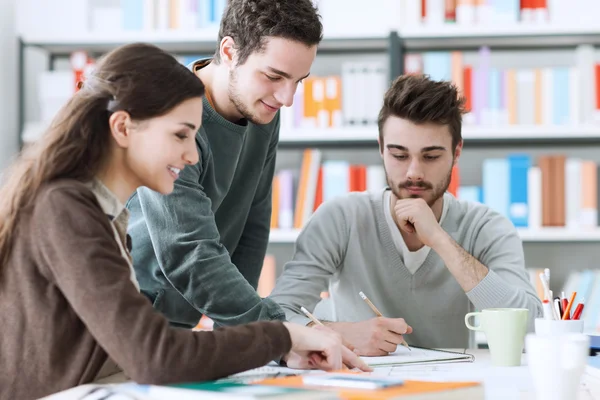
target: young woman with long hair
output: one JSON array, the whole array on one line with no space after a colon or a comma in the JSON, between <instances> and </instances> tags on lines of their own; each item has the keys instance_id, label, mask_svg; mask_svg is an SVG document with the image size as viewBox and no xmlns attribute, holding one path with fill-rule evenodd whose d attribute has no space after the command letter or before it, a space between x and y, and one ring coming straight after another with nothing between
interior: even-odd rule
<instances>
[{"instance_id":1,"label":"young woman with long hair","mask_svg":"<svg viewBox=\"0 0 600 400\"><path fill-rule=\"evenodd\" d=\"M283 322L259 322L207 332L197 332L171 327L139 290L129 255L130 243L126 234L128 213L123 205L138 187L145 186L163 194L170 193L181 169L198 161L195 134L201 124L204 87L199 79L169 54L152 45L132 44L115 49L103 58L81 88L58 114L43 137L23 152L5 175L6 181L0 189L0 319L3 326L0 338L0 399L22 399L37 398L99 379L119 370L136 382L156 384L214 379L262 365L280 357L297 367L330 369L342 367L342 355L354 362L335 334Z\"/></svg>"}]
</instances>

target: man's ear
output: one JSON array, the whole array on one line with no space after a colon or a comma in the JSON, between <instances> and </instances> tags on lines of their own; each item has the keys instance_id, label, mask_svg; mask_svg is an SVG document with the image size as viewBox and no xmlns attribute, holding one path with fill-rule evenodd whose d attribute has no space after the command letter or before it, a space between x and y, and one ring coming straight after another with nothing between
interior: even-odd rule
<instances>
[{"instance_id":1,"label":"man's ear","mask_svg":"<svg viewBox=\"0 0 600 400\"><path fill-rule=\"evenodd\" d=\"M130 136L129 131L132 125L131 117L127 112L123 111L116 111L110 116L109 120L109 124L111 135L116 142L118 146L123 148L127 148L129 144Z\"/></svg>"},{"instance_id":2,"label":"man's ear","mask_svg":"<svg viewBox=\"0 0 600 400\"><path fill-rule=\"evenodd\" d=\"M457 165L460 157L462 153L463 145L463 140L461 140L457 145L454 151L454 158L453 165Z\"/></svg>"},{"instance_id":3,"label":"man's ear","mask_svg":"<svg viewBox=\"0 0 600 400\"><path fill-rule=\"evenodd\" d=\"M225 36L221 41L220 46L220 56L221 62L228 66L232 66L234 63L236 54L235 43L233 38L229 36Z\"/></svg>"}]
</instances>

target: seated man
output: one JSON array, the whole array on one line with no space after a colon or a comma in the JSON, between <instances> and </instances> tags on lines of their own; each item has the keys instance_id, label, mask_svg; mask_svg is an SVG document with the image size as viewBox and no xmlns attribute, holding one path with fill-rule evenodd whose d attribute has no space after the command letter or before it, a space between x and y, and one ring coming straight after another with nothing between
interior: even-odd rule
<instances>
[{"instance_id":1,"label":"seated man","mask_svg":"<svg viewBox=\"0 0 600 400\"><path fill-rule=\"evenodd\" d=\"M270 297L283 307L290 321L309 324L310 320L299 310L303 306L311 312L320 300L320 292L329 289L333 322L326 323L342 335L359 355L381 355L393 351L404 338L409 345L444 348L474 347L474 337L465 326L464 317L467 312L489 308L529 308L528 330L533 330L533 320L541 315L542 307L524 265L522 243L511 221L484 205L462 201L447 193L453 166L458 162L463 147L461 130L464 101L450 83L433 81L423 76L400 76L386 94L379 116L379 147L389 187L378 193L352 193L322 204L309 221L298 238L293 259L287 263ZM385 316L378 318L358 294L362 291Z\"/></svg>"}]
</instances>

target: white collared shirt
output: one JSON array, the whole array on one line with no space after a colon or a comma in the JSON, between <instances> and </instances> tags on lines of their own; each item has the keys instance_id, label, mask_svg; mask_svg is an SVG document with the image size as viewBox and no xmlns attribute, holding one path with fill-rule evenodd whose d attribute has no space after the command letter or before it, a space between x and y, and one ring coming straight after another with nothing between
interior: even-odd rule
<instances>
[{"instance_id":1,"label":"white collared shirt","mask_svg":"<svg viewBox=\"0 0 600 400\"><path fill-rule=\"evenodd\" d=\"M88 185L88 186L95 196L105 214L111 217L110 221L115 235L115 239L120 247L121 254L128 264L131 272L130 277L135 286L139 291L139 284L136 278L135 271L133 267L132 259L127 247L127 230L129 218L129 211L109 189L98 179L94 178Z\"/></svg>"}]
</instances>

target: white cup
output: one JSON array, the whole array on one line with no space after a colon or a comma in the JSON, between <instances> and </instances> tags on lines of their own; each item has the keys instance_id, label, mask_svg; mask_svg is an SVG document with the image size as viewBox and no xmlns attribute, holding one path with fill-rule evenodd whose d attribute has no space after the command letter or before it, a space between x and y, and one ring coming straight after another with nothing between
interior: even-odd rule
<instances>
[{"instance_id":1,"label":"white cup","mask_svg":"<svg viewBox=\"0 0 600 400\"><path fill-rule=\"evenodd\" d=\"M527 363L531 374L537 400L565 400L576 399L589 352L590 339L587 335L574 333L565 333L567 334L550 336L549 335L527 334L526 342Z\"/></svg>"},{"instance_id":2,"label":"white cup","mask_svg":"<svg viewBox=\"0 0 600 400\"><path fill-rule=\"evenodd\" d=\"M541 318L537 318L535 321L535 333L539 335L554 336L562 335L570 333L582 333L584 328L584 320L549 320Z\"/></svg>"}]
</instances>

